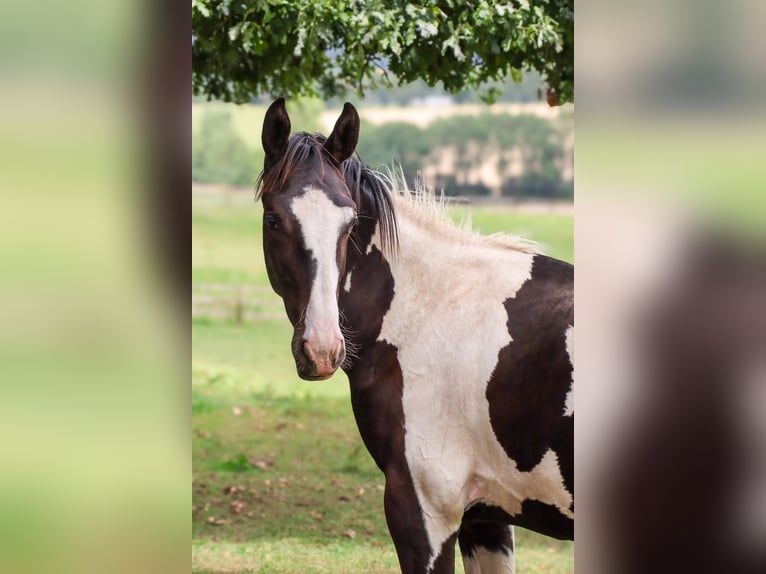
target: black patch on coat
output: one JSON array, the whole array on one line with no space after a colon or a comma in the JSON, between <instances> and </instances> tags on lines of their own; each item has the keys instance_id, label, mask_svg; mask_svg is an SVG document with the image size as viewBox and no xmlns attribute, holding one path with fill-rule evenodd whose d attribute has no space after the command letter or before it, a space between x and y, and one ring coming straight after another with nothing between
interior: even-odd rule
<instances>
[{"instance_id":1,"label":"black patch on coat","mask_svg":"<svg viewBox=\"0 0 766 574\"><path fill-rule=\"evenodd\" d=\"M554 506L535 500L527 499L522 504L522 509L520 514L512 518L512 523L514 524L554 538L565 540L574 540L574 520L564 515Z\"/></svg>"},{"instance_id":2,"label":"black patch on coat","mask_svg":"<svg viewBox=\"0 0 766 574\"><path fill-rule=\"evenodd\" d=\"M464 515L458 538L461 553L467 557L474 556L477 549L481 548L490 552L499 553L509 556L514 552L513 538L509 528L510 516L500 508L482 503L477 503L470 507Z\"/></svg>"},{"instance_id":3,"label":"black patch on coat","mask_svg":"<svg viewBox=\"0 0 766 574\"><path fill-rule=\"evenodd\" d=\"M465 513L462 521L461 532L461 551L465 552L462 545L466 544L472 547L483 546L493 551L500 551L501 542L499 535L503 532L507 532L508 525L519 526L549 536L559 539L570 540L574 539L574 521L560 512L555 506L530 499L523 501L521 511L518 515L511 515L499 507L482 503L473 504ZM504 542L504 548L513 550L513 543ZM463 531L468 533L463 537Z\"/></svg>"},{"instance_id":4,"label":"black patch on coat","mask_svg":"<svg viewBox=\"0 0 766 574\"><path fill-rule=\"evenodd\" d=\"M572 367L566 348L566 332L574 323L573 290L573 266L546 256L534 256L530 278L519 290L516 296L505 301L504 305L508 315L507 328L513 340L499 352L497 366L488 384L486 395L489 405L490 420L494 433L507 454L517 465L520 471L529 472L540 462L548 449L552 449L557 456L565 486L571 494L574 490L574 463L573 444L574 416L564 416L565 401L571 385Z\"/></svg>"},{"instance_id":5,"label":"black patch on coat","mask_svg":"<svg viewBox=\"0 0 766 574\"><path fill-rule=\"evenodd\" d=\"M510 458L516 462L520 471L528 472L538 464L547 450L553 448L563 465L567 447L572 446L573 417L563 417L566 396L571 386L572 369L565 345L566 330L573 324L573 269L571 265L545 256L534 256L530 279L521 287L516 296L505 301L504 305L508 315L507 328L513 340L500 351L496 368L488 384L486 395L490 406L490 419L496 436Z\"/></svg>"}]
</instances>

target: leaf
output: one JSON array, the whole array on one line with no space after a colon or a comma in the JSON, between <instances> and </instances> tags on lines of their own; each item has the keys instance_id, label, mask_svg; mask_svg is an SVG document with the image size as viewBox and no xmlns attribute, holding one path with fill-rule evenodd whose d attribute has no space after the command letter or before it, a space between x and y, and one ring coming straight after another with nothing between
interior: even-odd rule
<instances>
[{"instance_id":1,"label":"leaf","mask_svg":"<svg viewBox=\"0 0 766 574\"><path fill-rule=\"evenodd\" d=\"M260 458L256 458L254 459L250 459L249 462L251 465L262 470L266 470L270 467L273 466L273 462Z\"/></svg>"},{"instance_id":2,"label":"leaf","mask_svg":"<svg viewBox=\"0 0 766 574\"><path fill-rule=\"evenodd\" d=\"M245 491L245 487L238 485L230 485L223 488L223 492L228 495L231 495L243 492Z\"/></svg>"},{"instance_id":3,"label":"leaf","mask_svg":"<svg viewBox=\"0 0 766 574\"><path fill-rule=\"evenodd\" d=\"M219 519L211 515L207 517L206 522L209 524L216 526L220 526L225 525L230 523L230 520L226 519Z\"/></svg>"},{"instance_id":4,"label":"leaf","mask_svg":"<svg viewBox=\"0 0 766 574\"><path fill-rule=\"evenodd\" d=\"M418 24L421 37L428 38L434 36L438 33L438 27L431 22L426 22L422 21L418 23Z\"/></svg>"},{"instance_id":5,"label":"leaf","mask_svg":"<svg viewBox=\"0 0 766 574\"><path fill-rule=\"evenodd\" d=\"M235 501L230 502L229 507L230 512L237 515L242 513L244 510L246 505L243 501L237 500L233 500Z\"/></svg>"},{"instance_id":6,"label":"leaf","mask_svg":"<svg viewBox=\"0 0 766 574\"><path fill-rule=\"evenodd\" d=\"M431 86L442 81L446 88L481 87L512 67L537 71L551 84L562 101L573 100L574 19L571 0L549 0L545 2L476 0L472 2L428 3L387 2L371 0L351 9L349 3L314 0L299 3L282 0L247 2L192 0L192 88L194 94L243 103L258 95L276 93L289 97L319 93L328 98L350 89L365 90L374 85L378 76L376 68L382 61L401 84L421 79ZM353 52L362 45L366 56L361 60L354 59ZM435 50L452 56L435 64ZM405 51L404 47L421 44L428 49ZM448 16L439 5L449 9ZM437 38L435 47L428 45Z\"/></svg>"}]
</instances>

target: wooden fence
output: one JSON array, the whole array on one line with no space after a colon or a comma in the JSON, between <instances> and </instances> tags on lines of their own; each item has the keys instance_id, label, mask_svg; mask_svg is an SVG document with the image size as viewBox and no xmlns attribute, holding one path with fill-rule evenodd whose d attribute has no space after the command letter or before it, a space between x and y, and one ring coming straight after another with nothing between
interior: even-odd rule
<instances>
[{"instance_id":1,"label":"wooden fence","mask_svg":"<svg viewBox=\"0 0 766 574\"><path fill-rule=\"evenodd\" d=\"M239 324L247 321L252 322L260 320L287 319L282 301L269 286L252 285L203 284L192 284L192 316L196 317L229 320Z\"/></svg>"}]
</instances>

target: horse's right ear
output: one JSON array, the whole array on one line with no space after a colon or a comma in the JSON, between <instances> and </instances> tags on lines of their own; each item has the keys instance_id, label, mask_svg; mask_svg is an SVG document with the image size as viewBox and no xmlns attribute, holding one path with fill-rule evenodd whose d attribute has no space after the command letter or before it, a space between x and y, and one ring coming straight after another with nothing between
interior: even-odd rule
<instances>
[{"instance_id":1,"label":"horse's right ear","mask_svg":"<svg viewBox=\"0 0 766 574\"><path fill-rule=\"evenodd\" d=\"M343 109L332 131L325 142L324 146L337 161L339 164L342 163L352 155L358 142L360 127L360 119L358 113L352 104L346 102Z\"/></svg>"},{"instance_id":2,"label":"horse's right ear","mask_svg":"<svg viewBox=\"0 0 766 574\"><path fill-rule=\"evenodd\" d=\"M291 128L290 120L285 107L285 102L284 98L279 98L271 104L265 115L262 133L262 143L265 153L264 168L264 172L268 171L274 165L279 161L286 151Z\"/></svg>"}]
</instances>

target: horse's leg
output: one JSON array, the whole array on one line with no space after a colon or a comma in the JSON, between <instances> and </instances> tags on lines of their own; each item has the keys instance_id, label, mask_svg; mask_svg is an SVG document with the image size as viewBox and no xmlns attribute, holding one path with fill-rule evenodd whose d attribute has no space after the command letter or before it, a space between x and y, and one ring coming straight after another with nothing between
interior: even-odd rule
<instances>
[{"instance_id":1,"label":"horse's leg","mask_svg":"<svg viewBox=\"0 0 766 574\"><path fill-rule=\"evenodd\" d=\"M466 574L511 574L515 573L514 554L514 538L513 527L500 523L469 523L462 524L458 539Z\"/></svg>"},{"instance_id":2,"label":"horse's leg","mask_svg":"<svg viewBox=\"0 0 766 574\"><path fill-rule=\"evenodd\" d=\"M426 523L427 519L422 512L409 472L406 468L387 472L384 499L385 514L390 533L395 546L403 574L454 574L455 550L455 542L457 535L457 525L438 549L432 549L428 533L430 525Z\"/></svg>"}]
</instances>

